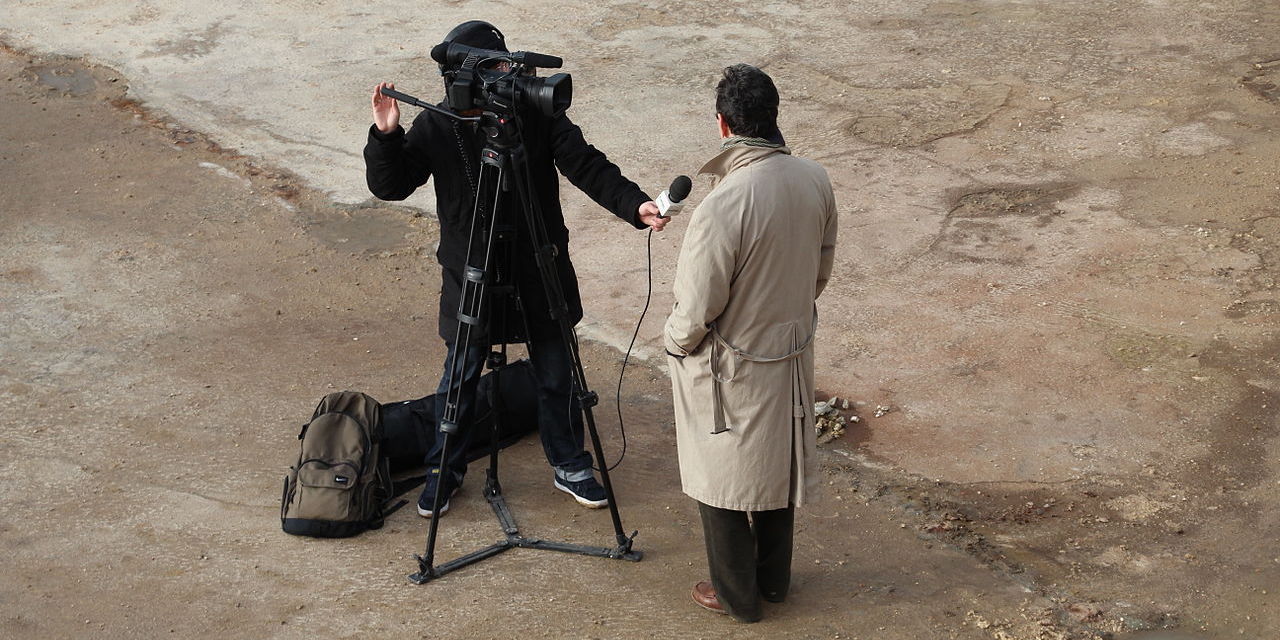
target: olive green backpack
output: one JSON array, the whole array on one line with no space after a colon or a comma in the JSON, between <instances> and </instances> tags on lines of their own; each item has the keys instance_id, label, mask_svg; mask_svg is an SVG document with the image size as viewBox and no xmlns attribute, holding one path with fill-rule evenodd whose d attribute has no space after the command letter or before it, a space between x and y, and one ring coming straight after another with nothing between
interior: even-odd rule
<instances>
[{"instance_id":1,"label":"olive green backpack","mask_svg":"<svg viewBox=\"0 0 1280 640\"><path fill-rule=\"evenodd\" d=\"M383 438L379 403L362 392L344 391L329 394L319 402L310 422L304 425L299 435L301 450L296 464L292 466L285 480L281 511L282 529L289 534L319 537L346 537L382 527L384 517L395 508L387 509L393 490L388 461L383 452Z\"/></svg>"}]
</instances>

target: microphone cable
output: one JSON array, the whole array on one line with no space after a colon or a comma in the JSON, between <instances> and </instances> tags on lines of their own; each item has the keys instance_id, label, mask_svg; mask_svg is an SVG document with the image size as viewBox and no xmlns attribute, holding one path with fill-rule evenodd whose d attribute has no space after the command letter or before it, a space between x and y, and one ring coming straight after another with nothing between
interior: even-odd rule
<instances>
[{"instance_id":1,"label":"microphone cable","mask_svg":"<svg viewBox=\"0 0 1280 640\"><path fill-rule=\"evenodd\" d=\"M612 471L619 466L625 457L627 450L627 440L624 421L621 409L621 392L626 369L640 329L651 303L653 288L652 247L653 229L649 228L647 236L646 245L647 289L645 303L626 351L619 376L615 396L615 401L622 443L622 450L617 461L612 465L608 467L608 471Z\"/></svg>"}]
</instances>

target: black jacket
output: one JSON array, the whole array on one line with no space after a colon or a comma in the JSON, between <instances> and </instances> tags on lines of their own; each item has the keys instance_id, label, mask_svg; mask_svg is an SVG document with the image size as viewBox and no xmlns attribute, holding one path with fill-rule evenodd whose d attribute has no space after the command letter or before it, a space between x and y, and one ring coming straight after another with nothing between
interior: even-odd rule
<instances>
[{"instance_id":1,"label":"black jacket","mask_svg":"<svg viewBox=\"0 0 1280 640\"><path fill-rule=\"evenodd\" d=\"M442 270L439 322L439 335L450 342L456 337L458 307L468 245L479 164L484 135L468 123L461 123L430 111L420 112L407 134L402 127L384 135L371 126L364 153L368 186L375 196L384 200L403 200L433 176L442 238L436 255ZM556 169L594 201L640 230L646 226L637 218L640 205L651 199L601 152L586 142L580 128L563 115L553 118L524 113L521 124L531 178L548 237L558 248L556 268L571 325L582 319L582 306L575 273L569 258L568 235L560 205ZM503 195L504 211L498 216L517 223L510 267L533 332L554 330L533 252L534 248L513 191ZM473 344L491 341L481 333L472 340ZM492 342L514 338L509 332L503 337L494 336Z\"/></svg>"}]
</instances>

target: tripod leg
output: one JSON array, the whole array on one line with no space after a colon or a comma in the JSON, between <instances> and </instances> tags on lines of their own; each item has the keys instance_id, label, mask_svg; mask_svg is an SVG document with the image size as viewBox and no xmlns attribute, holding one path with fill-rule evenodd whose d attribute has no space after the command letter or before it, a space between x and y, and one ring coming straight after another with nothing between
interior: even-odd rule
<instances>
[{"instance_id":1,"label":"tripod leg","mask_svg":"<svg viewBox=\"0 0 1280 640\"><path fill-rule=\"evenodd\" d=\"M525 218L535 244L535 256L552 318L558 322L561 339L573 362L574 393L579 402L592 443L597 466L600 471L620 552L629 553L634 533L629 537L624 532L602 449L591 408L598 403L598 396L587 387L576 338L567 316L567 306L555 266L558 250L549 240L538 204L534 194L523 145L519 145L510 152L512 176L516 185Z\"/></svg>"},{"instance_id":2,"label":"tripod leg","mask_svg":"<svg viewBox=\"0 0 1280 640\"><path fill-rule=\"evenodd\" d=\"M432 511L433 516L429 526L428 540L425 555L419 559L420 571L425 575L430 575L434 566L434 549L438 528L442 495L445 483L444 474L453 472L443 466L449 452L449 440L453 433L442 430L440 432L443 440L440 463L436 470L441 477L437 480L436 489L434 493Z\"/></svg>"},{"instance_id":3,"label":"tripod leg","mask_svg":"<svg viewBox=\"0 0 1280 640\"><path fill-rule=\"evenodd\" d=\"M504 406L501 389L503 370L508 364L506 339L509 325L509 308L511 304L519 305L518 292L511 279L510 268L514 231L507 226L499 226L495 223L500 259L496 265L491 265L492 285L490 289L491 301L490 342L497 340L497 350L493 350L492 343L487 363L488 367L493 373L487 396L492 422L490 434L489 466L486 477L485 496L491 498L501 495L502 491L498 475L499 452L504 412ZM495 200L495 206L501 203Z\"/></svg>"},{"instance_id":4,"label":"tripod leg","mask_svg":"<svg viewBox=\"0 0 1280 640\"><path fill-rule=\"evenodd\" d=\"M486 497L501 495L501 487L498 476L498 451L499 451L503 409L500 390L502 367L492 368L492 383L487 393L492 423L490 433L490 441L489 464L484 492Z\"/></svg>"},{"instance_id":5,"label":"tripod leg","mask_svg":"<svg viewBox=\"0 0 1280 640\"><path fill-rule=\"evenodd\" d=\"M609 504L608 504L615 531L615 538L621 548L629 552L634 534L630 537L624 533L608 469L608 464L604 457L602 446L591 410L588 408L583 411L588 432L592 445L597 467L600 473L601 479Z\"/></svg>"},{"instance_id":6,"label":"tripod leg","mask_svg":"<svg viewBox=\"0 0 1280 640\"><path fill-rule=\"evenodd\" d=\"M435 576L434 549L438 530L443 487L446 482L445 473L453 473L447 468L450 439L462 429L460 410L463 392L474 396L474 389L464 383L471 357L471 345L474 332L482 330L486 305L486 287L489 282L488 271L492 258L495 230L492 213L499 210L502 177L500 168L482 163L478 185L483 186L487 182L493 186L493 203L486 211L480 192L476 194L469 238L468 252L457 316L458 326L446 377L447 390L444 409L439 428L442 438L441 457L438 467L439 472L425 554L418 557L420 571L418 576L429 578Z\"/></svg>"}]
</instances>

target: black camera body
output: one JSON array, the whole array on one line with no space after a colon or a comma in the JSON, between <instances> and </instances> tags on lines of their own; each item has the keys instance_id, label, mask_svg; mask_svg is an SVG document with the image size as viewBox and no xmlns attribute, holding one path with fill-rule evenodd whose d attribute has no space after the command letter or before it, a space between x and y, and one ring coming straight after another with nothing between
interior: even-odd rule
<instances>
[{"instance_id":1,"label":"black camera body","mask_svg":"<svg viewBox=\"0 0 1280 640\"><path fill-rule=\"evenodd\" d=\"M529 107L549 117L559 116L570 107L572 98L572 83L570 74L558 73L544 79L533 75L537 68L560 68L564 62L558 57L531 52L508 52L475 48L460 44L447 42L433 47L431 57L441 65L442 73L448 78L447 105L455 111L462 112L477 109L502 114L512 114L519 107Z\"/></svg>"}]
</instances>

